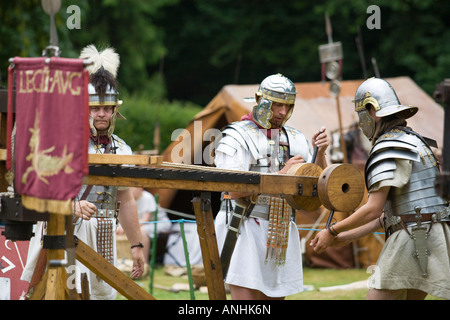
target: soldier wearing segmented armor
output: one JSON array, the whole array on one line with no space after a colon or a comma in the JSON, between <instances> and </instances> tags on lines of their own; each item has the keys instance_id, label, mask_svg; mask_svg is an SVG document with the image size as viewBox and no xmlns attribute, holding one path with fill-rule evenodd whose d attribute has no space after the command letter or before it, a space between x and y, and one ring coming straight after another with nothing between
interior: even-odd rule
<instances>
[{"instance_id":1,"label":"soldier wearing segmented armor","mask_svg":"<svg viewBox=\"0 0 450 320\"><path fill-rule=\"evenodd\" d=\"M221 254L222 267L225 268L225 282L230 285L232 299L282 299L286 296L302 291L303 284L301 251L298 231L292 218L295 212L283 198L266 195L253 195L238 193L224 193L221 210L216 217L216 233ZM219 168L267 173L286 173L293 164L304 162L310 162L312 158L309 143L301 131L284 125L292 113L297 92L293 83L283 75L278 74L267 77L262 81L256 94L257 105L241 121L228 125L222 132L222 136L215 150L215 165ZM318 147L316 163L322 167L326 167L325 151L330 143L323 127L321 131L313 136L313 144ZM233 221L239 216L239 228L232 227Z\"/></svg>"},{"instance_id":2,"label":"soldier wearing segmented armor","mask_svg":"<svg viewBox=\"0 0 450 320\"><path fill-rule=\"evenodd\" d=\"M433 140L423 137L407 126L406 119L414 115L418 111L418 107L401 105L394 90L388 82L382 79L371 78L361 84L355 94L355 110L358 114L362 131L373 143L365 169L366 186L369 192L368 202L349 217L320 232L311 243L317 252L321 252L334 241L338 245L354 240L375 230L381 226L386 230L387 240L380 255L375 272L371 279L367 299L423 299L430 294L450 300L450 283L447 278L450 271L450 209L447 202L436 193L434 182L439 172L439 164L430 147L438 147Z\"/></svg>"}]
</instances>

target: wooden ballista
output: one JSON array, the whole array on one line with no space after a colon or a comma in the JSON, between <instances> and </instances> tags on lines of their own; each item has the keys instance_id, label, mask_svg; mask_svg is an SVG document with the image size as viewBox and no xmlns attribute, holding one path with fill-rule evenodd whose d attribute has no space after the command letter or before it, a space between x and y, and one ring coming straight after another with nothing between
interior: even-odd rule
<instances>
[{"instance_id":1,"label":"wooden ballista","mask_svg":"<svg viewBox=\"0 0 450 320\"><path fill-rule=\"evenodd\" d=\"M294 166L284 175L224 170L211 167L178 164L165 162L159 164L147 156L92 155L89 160L90 164L89 175L85 177L83 184L102 185L127 186L150 188L166 188L184 190L202 191L200 196L193 199L193 203L208 289L210 299L226 299L220 260L214 228L214 223L208 193L214 191L243 192L257 194L283 195L294 209L309 210L316 210L323 204L327 209L347 212L352 211L360 205L364 194L364 181L360 172L350 164L334 164L324 169L314 164L307 163ZM130 164L136 166L125 166L121 164Z\"/></svg>"},{"instance_id":2,"label":"wooden ballista","mask_svg":"<svg viewBox=\"0 0 450 320\"><path fill-rule=\"evenodd\" d=\"M200 191L200 194L193 199L193 203L208 289L210 299L226 299L225 291L210 202L210 192L219 192L224 191L283 196L294 209L315 210L322 205L328 209L347 212L352 211L360 205L364 192L364 182L361 173L350 164L335 164L323 169L314 164L300 164L291 168L286 175L270 174L226 170L210 167L162 162L160 157L141 155L124 156L108 154L109 155L89 155L89 175L83 178L83 184L94 185L103 185ZM95 272L127 298L132 299L155 299L147 293L130 279L125 276L93 250L80 241L76 247L76 258ZM64 299L71 296L58 286L64 286L64 268L49 268L36 288L38 298L45 295L46 299ZM64 234L64 217L50 213L49 227L56 234ZM65 256L63 250L49 250L50 259L57 261ZM5 159L0 149L0 161Z\"/></svg>"},{"instance_id":3,"label":"wooden ballista","mask_svg":"<svg viewBox=\"0 0 450 320\"><path fill-rule=\"evenodd\" d=\"M334 164L322 170L319 166L309 163L299 164L291 168L286 175L282 175L271 173L259 173L243 171L225 170L212 167L179 164L166 162L151 164L151 159L156 157L136 155L131 156L113 155L89 155L89 175L83 180L83 184L102 185L127 186L150 188L164 188L184 190L243 192L257 194L268 194L285 196L290 205L296 209L307 210L316 210L323 204L327 209L339 211L352 211L359 205L362 200L364 192L364 181L360 172L350 164Z\"/></svg>"}]
</instances>

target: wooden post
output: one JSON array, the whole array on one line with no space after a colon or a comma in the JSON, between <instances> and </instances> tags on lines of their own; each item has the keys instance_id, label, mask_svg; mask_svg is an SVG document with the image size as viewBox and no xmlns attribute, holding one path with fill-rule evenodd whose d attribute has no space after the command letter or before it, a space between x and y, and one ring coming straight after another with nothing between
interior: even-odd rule
<instances>
[{"instance_id":1,"label":"wooden post","mask_svg":"<svg viewBox=\"0 0 450 320\"><path fill-rule=\"evenodd\" d=\"M47 262L48 270L46 291L45 296L45 300L64 300L66 296L65 292L67 276L65 269L65 266L53 266L49 263L52 261L62 261L65 257L65 253L64 249L48 249L47 256ZM50 213L50 220L48 221L47 234L49 236L64 236L65 232L65 219L64 215Z\"/></svg>"},{"instance_id":2,"label":"wooden post","mask_svg":"<svg viewBox=\"0 0 450 320\"><path fill-rule=\"evenodd\" d=\"M197 230L199 237L203 260L208 290L208 295L211 300L226 300L226 296L224 282L218 249L217 241L215 232L214 221L211 208L211 196L210 192L201 192L201 196L193 199L193 205L196 218Z\"/></svg>"},{"instance_id":3,"label":"wooden post","mask_svg":"<svg viewBox=\"0 0 450 320\"><path fill-rule=\"evenodd\" d=\"M47 272L47 283L45 296L45 300L66 300L66 285L67 275L65 271L64 267L50 267Z\"/></svg>"},{"instance_id":4,"label":"wooden post","mask_svg":"<svg viewBox=\"0 0 450 320\"><path fill-rule=\"evenodd\" d=\"M336 97L336 101L338 116L339 125L340 139L340 144L343 155L343 163L348 163L348 158L346 145L342 122L341 115L340 105L339 96Z\"/></svg>"}]
</instances>

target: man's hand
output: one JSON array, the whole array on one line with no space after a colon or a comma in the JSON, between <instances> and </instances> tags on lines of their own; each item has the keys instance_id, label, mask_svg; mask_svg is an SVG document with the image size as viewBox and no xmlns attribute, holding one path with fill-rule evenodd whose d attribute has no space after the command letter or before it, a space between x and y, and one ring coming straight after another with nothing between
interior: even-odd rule
<instances>
[{"instance_id":1,"label":"man's hand","mask_svg":"<svg viewBox=\"0 0 450 320\"><path fill-rule=\"evenodd\" d=\"M324 229L324 230L320 231L313 240L311 240L310 244L313 248L315 252L319 253L319 254L324 252L328 246L330 246L333 242L335 238L328 230Z\"/></svg>"},{"instance_id":2,"label":"man's hand","mask_svg":"<svg viewBox=\"0 0 450 320\"><path fill-rule=\"evenodd\" d=\"M144 258L144 254L143 252L144 248L139 247L135 247L131 249L133 264L133 265L131 273L131 278L136 279L140 278L143 275L144 271L145 262Z\"/></svg>"},{"instance_id":3,"label":"man's hand","mask_svg":"<svg viewBox=\"0 0 450 320\"><path fill-rule=\"evenodd\" d=\"M82 201L76 201L75 204L75 216L82 219L86 220L90 220L91 216L94 215L97 209L95 205L85 200L80 200Z\"/></svg>"},{"instance_id":4,"label":"man's hand","mask_svg":"<svg viewBox=\"0 0 450 320\"><path fill-rule=\"evenodd\" d=\"M326 129L325 127L321 127L320 131L315 134L312 139L312 144L316 147L318 147L318 153L323 155L330 144L330 140L327 134Z\"/></svg>"},{"instance_id":5,"label":"man's hand","mask_svg":"<svg viewBox=\"0 0 450 320\"><path fill-rule=\"evenodd\" d=\"M330 143L330 140L326 132L326 128L325 127L321 127L320 131L315 134L312 139L312 142L314 146L314 148L317 148L317 152L316 157L314 161L314 163L318 165L323 169L327 168L326 151Z\"/></svg>"},{"instance_id":6,"label":"man's hand","mask_svg":"<svg viewBox=\"0 0 450 320\"><path fill-rule=\"evenodd\" d=\"M297 155L291 158L287 161L285 166L279 171L278 170L278 174L286 174L291 167L296 164L301 163L305 163L305 161L303 157L299 155Z\"/></svg>"}]
</instances>

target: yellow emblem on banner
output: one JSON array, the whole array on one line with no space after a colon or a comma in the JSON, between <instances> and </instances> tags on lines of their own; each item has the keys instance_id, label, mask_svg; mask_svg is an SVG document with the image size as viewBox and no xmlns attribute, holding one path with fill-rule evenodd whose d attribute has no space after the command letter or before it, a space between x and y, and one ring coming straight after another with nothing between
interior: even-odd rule
<instances>
[{"instance_id":1,"label":"yellow emblem on banner","mask_svg":"<svg viewBox=\"0 0 450 320\"><path fill-rule=\"evenodd\" d=\"M26 160L29 161L31 160L31 164L23 175L22 178L22 183L26 184L28 175L34 171L39 179L40 180L48 185L49 183L45 177L56 175L62 170L67 174L73 173L73 169L69 165L73 157L73 153L67 154L67 145L65 145L61 157L48 155L51 152L55 150L55 145L45 150L39 151L40 141L39 119L40 119L39 111L37 110L34 124L34 128L29 129L32 134L29 143L31 152L27 155Z\"/></svg>"}]
</instances>

